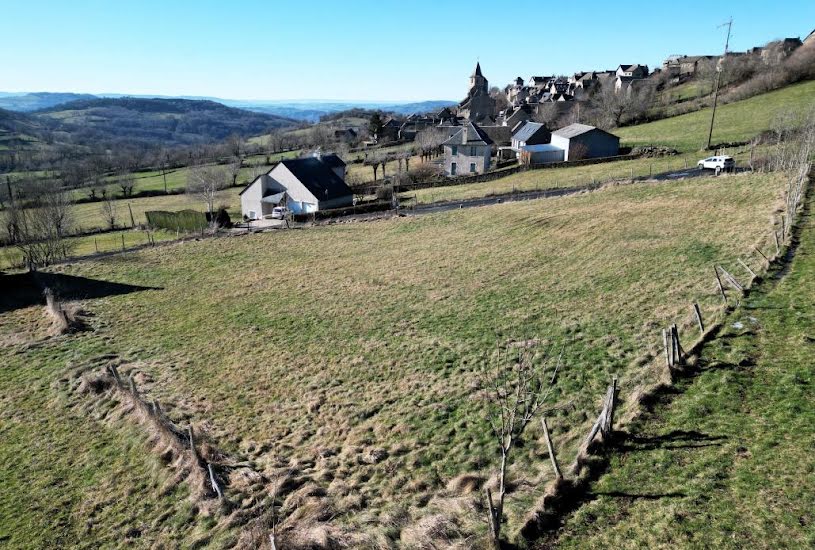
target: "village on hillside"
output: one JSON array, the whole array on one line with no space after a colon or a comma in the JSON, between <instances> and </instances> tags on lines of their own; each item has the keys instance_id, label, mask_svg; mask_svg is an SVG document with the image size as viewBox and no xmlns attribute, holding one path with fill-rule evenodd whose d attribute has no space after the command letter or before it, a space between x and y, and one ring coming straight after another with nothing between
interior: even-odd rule
<instances>
[{"instance_id":1,"label":"village on hillside","mask_svg":"<svg viewBox=\"0 0 815 550\"><path fill-rule=\"evenodd\" d=\"M617 126L624 120L640 120L657 95L670 96L672 91L706 79L710 81L719 72L737 73L743 64L777 65L805 43L815 42L811 33L806 39L787 38L744 52L728 52L724 55L670 55L659 67L652 70L644 63L620 64L613 70L576 71L572 76L530 76L526 81L520 76L502 88L491 87L479 61L469 76L465 97L457 104L432 113L382 117L374 113L367 128L348 126L336 128L324 145L329 148L341 143L346 151L358 152L344 155L373 168L376 183L377 169L381 166L381 180L398 186L412 155L416 152L438 178L457 178L478 176L512 165L533 168L562 163L601 161L632 154L631 149L621 151L619 137L603 128ZM305 158L285 161L266 174L261 174L241 192L241 210L244 220L260 220L271 217L280 218L285 213L297 215L353 206L365 202L346 180L345 160L335 154L322 154L319 149ZM397 174L385 174L386 163L398 161ZM400 147L397 152L378 153Z\"/></svg>"}]
</instances>

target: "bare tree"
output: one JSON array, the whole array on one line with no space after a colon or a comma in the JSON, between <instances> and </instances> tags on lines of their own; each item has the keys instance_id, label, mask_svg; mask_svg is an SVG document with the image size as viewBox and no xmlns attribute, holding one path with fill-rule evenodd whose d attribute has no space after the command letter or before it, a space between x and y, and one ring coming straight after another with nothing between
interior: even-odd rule
<instances>
[{"instance_id":1,"label":"bare tree","mask_svg":"<svg viewBox=\"0 0 815 550\"><path fill-rule=\"evenodd\" d=\"M551 128L559 117L559 109L557 104L553 102L545 102L538 105L536 110L534 112L532 117L535 122L542 123Z\"/></svg>"},{"instance_id":2,"label":"bare tree","mask_svg":"<svg viewBox=\"0 0 815 550\"><path fill-rule=\"evenodd\" d=\"M189 172L186 190L187 193L204 201L207 207L207 211L210 215L210 219L214 221L214 208L219 190L225 189L229 181L229 176L222 167L214 166L195 166Z\"/></svg>"},{"instance_id":3,"label":"bare tree","mask_svg":"<svg viewBox=\"0 0 815 550\"><path fill-rule=\"evenodd\" d=\"M654 87L652 82L640 81L635 84L617 91L610 82L603 85L598 93L593 96L591 104L595 110L598 125L608 128L620 126L620 124L636 118L644 114L652 103L654 94Z\"/></svg>"},{"instance_id":4,"label":"bare tree","mask_svg":"<svg viewBox=\"0 0 815 550\"><path fill-rule=\"evenodd\" d=\"M495 103L495 107L496 111L503 111L507 109L510 105L506 95L500 88L493 86L489 91L489 95L494 99Z\"/></svg>"},{"instance_id":5,"label":"bare tree","mask_svg":"<svg viewBox=\"0 0 815 550\"><path fill-rule=\"evenodd\" d=\"M506 478L511 452L527 426L551 393L561 364L562 352L556 358L552 355L544 353L539 355L535 353L536 341L520 342L502 354L499 347L496 353L493 365L487 369L485 385L489 392L488 411L489 421L500 452L500 462L498 468L498 493L496 499L488 488L486 491L490 527L495 548L500 548L500 535L506 491Z\"/></svg>"},{"instance_id":6,"label":"bare tree","mask_svg":"<svg viewBox=\"0 0 815 550\"><path fill-rule=\"evenodd\" d=\"M135 182L134 176L130 173L123 173L118 177L117 182L118 185L122 191L122 197L125 198L132 196L132 193Z\"/></svg>"},{"instance_id":7,"label":"bare tree","mask_svg":"<svg viewBox=\"0 0 815 550\"><path fill-rule=\"evenodd\" d=\"M167 174L169 169L170 163L170 157L169 153L166 149L162 149L159 154L158 161L159 159L159 164L160 172L162 176L164 185L164 191L166 195L168 193L167 178Z\"/></svg>"},{"instance_id":8,"label":"bare tree","mask_svg":"<svg viewBox=\"0 0 815 550\"><path fill-rule=\"evenodd\" d=\"M32 191L33 197L25 205L12 197L4 213L4 225L7 240L15 246L22 254L24 263L31 269L41 266L48 265L54 261L67 257L72 246L66 238L70 231L73 221L71 195L64 190L47 188L43 185L32 185L28 188ZM37 190L31 190L33 186Z\"/></svg>"},{"instance_id":9,"label":"bare tree","mask_svg":"<svg viewBox=\"0 0 815 550\"><path fill-rule=\"evenodd\" d=\"M100 207L100 212L104 219L108 229L112 230L116 228L117 210L117 204L112 194L103 189L102 196L102 201Z\"/></svg>"}]
</instances>

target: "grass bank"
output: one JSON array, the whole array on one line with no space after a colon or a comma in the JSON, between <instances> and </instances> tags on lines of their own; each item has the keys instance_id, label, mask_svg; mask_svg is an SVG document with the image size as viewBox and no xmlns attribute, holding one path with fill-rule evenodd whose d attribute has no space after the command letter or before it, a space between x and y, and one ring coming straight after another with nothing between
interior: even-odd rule
<instances>
[{"instance_id":1,"label":"grass bank","mask_svg":"<svg viewBox=\"0 0 815 550\"><path fill-rule=\"evenodd\" d=\"M811 436L815 430L815 395L813 391L813 335L815 331L815 225L811 216L803 218L799 247L788 271L772 273L731 315L720 337L705 346L695 377L681 383L672 399L658 404L654 412L630 428L637 435L623 442L620 452L612 456L609 472L591 488L595 498L568 520L557 542L561 548L638 547L802 548L815 546L815 461Z\"/></svg>"}]
</instances>

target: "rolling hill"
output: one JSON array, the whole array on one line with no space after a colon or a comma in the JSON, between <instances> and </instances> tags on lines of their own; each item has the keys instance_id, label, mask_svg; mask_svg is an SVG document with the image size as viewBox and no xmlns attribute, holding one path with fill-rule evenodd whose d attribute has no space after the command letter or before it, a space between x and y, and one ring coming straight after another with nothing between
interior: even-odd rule
<instances>
[{"instance_id":1,"label":"rolling hill","mask_svg":"<svg viewBox=\"0 0 815 550\"><path fill-rule=\"evenodd\" d=\"M272 129L290 126L296 123L290 119L228 107L217 102L177 99L103 98L74 101L32 113L33 117L62 132L70 133L72 141L83 145L95 142L115 143L121 141L151 145L189 145L221 140L233 134L244 136L258 135Z\"/></svg>"}]
</instances>

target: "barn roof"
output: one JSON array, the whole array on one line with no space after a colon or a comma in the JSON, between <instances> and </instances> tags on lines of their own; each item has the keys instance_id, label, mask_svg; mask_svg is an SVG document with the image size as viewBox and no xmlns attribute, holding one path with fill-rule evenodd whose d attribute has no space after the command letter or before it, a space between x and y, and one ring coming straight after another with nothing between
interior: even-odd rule
<instances>
[{"instance_id":1,"label":"barn roof","mask_svg":"<svg viewBox=\"0 0 815 550\"><path fill-rule=\"evenodd\" d=\"M594 131L601 132L612 136L618 139L620 139L615 135L595 127L583 124L575 123L555 131L551 134L569 139Z\"/></svg>"}]
</instances>

